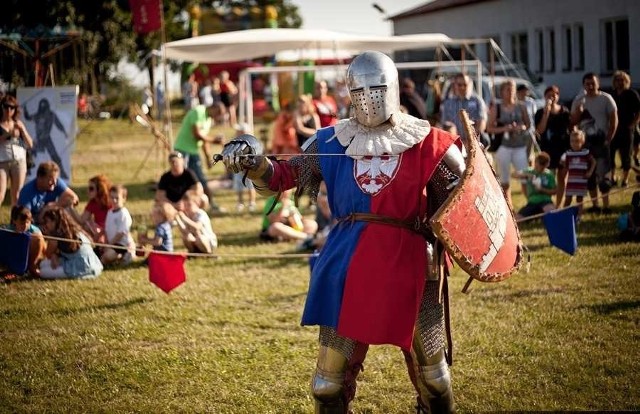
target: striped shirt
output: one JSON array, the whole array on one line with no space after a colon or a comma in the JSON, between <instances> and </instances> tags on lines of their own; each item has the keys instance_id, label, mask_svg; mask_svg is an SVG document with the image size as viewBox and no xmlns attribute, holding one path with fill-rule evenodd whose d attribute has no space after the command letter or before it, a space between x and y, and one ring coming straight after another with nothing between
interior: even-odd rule
<instances>
[{"instance_id":1,"label":"striped shirt","mask_svg":"<svg viewBox=\"0 0 640 414\"><path fill-rule=\"evenodd\" d=\"M567 169L567 182L565 192L566 196L585 196L587 193L587 185L588 179L585 175L589 168L591 162L593 162L593 158L588 149L581 149L583 150L576 151L570 150L565 152L560 159L560 165Z\"/></svg>"}]
</instances>

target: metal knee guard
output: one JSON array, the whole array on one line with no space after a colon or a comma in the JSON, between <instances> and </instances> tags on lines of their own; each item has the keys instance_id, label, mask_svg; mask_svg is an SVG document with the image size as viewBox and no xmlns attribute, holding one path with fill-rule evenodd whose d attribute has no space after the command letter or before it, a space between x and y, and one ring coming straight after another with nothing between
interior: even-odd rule
<instances>
[{"instance_id":1,"label":"metal knee guard","mask_svg":"<svg viewBox=\"0 0 640 414\"><path fill-rule=\"evenodd\" d=\"M348 360L341 354L335 350L321 345L318 358L317 367L312 379L312 393L315 400L315 414L343 414L348 413L348 407L349 403L345 397L345 379L348 366Z\"/></svg>"},{"instance_id":2,"label":"metal knee guard","mask_svg":"<svg viewBox=\"0 0 640 414\"><path fill-rule=\"evenodd\" d=\"M416 371L416 385L419 395L419 404L425 407L428 413L451 413L455 412L453 393L451 385L450 374L443 350L438 351L436 354L430 357L425 357L421 350L413 348L412 352Z\"/></svg>"}]
</instances>

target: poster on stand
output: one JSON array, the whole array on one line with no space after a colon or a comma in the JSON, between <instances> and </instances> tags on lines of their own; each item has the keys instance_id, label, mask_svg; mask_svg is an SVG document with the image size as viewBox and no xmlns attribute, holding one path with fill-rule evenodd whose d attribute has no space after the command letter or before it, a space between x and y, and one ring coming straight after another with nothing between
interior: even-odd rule
<instances>
[{"instance_id":1,"label":"poster on stand","mask_svg":"<svg viewBox=\"0 0 640 414\"><path fill-rule=\"evenodd\" d=\"M71 155L74 149L77 124L77 103L79 87L75 85L69 86L35 88L29 87L22 87L17 89L17 98L21 108L21 117L34 141L33 154L35 166L28 171L27 180L35 178L38 165L44 161L55 161L60 168L60 178L69 184L71 180Z\"/></svg>"}]
</instances>

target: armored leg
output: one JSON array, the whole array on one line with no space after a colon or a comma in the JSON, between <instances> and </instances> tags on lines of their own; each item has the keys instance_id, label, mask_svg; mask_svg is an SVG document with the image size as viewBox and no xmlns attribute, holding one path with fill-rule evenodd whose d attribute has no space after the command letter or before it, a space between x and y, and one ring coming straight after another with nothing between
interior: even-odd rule
<instances>
[{"instance_id":1,"label":"armored leg","mask_svg":"<svg viewBox=\"0 0 640 414\"><path fill-rule=\"evenodd\" d=\"M417 375L415 384L418 392L418 408L423 410L426 413L455 413L454 401L449 370L444 355L444 350L440 350L436 355L427 358L422 362L415 363L422 357L412 351L414 369Z\"/></svg>"},{"instance_id":2,"label":"armored leg","mask_svg":"<svg viewBox=\"0 0 640 414\"><path fill-rule=\"evenodd\" d=\"M320 348L317 362L317 366L312 379L312 394L315 400L315 414L345 414L349 412L349 403L354 398L356 389L356 377L362 368L362 364L369 346L367 346L337 335L333 329L326 327L320 327Z\"/></svg>"},{"instance_id":3,"label":"armored leg","mask_svg":"<svg viewBox=\"0 0 640 414\"><path fill-rule=\"evenodd\" d=\"M444 352L445 338L444 329L443 308L442 304L438 303L438 283L428 279L425 289L413 341L411 352L405 352L405 358L411 379L418 394L418 409L426 413L451 413L455 412L453 393L449 371Z\"/></svg>"}]
</instances>

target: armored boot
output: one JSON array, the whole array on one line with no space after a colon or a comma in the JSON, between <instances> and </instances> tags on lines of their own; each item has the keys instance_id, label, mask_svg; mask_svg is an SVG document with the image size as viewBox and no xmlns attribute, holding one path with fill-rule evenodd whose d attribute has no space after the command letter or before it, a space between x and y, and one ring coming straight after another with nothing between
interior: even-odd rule
<instances>
[{"instance_id":1,"label":"armored boot","mask_svg":"<svg viewBox=\"0 0 640 414\"><path fill-rule=\"evenodd\" d=\"M455 409L453 393L448 367L444 355L444 351L440 351L439 353L427 359L427 365L418 366L418 389L419 393L417 411L419 413L423 412L431 414L444 413L455 413Z\"/></svg>"},{"instance_id":2,"label":"armored boot","mask_svg":"<svg viewBox=\"0 0 640 414\"><path fill-rule=\"evenodd\" d=\"M315 402L315 414L347 414L349 411L349 401L345 391L345 380L348 369L348 360L339 352L329 347L321 346L319 352L316 370L313 376L311 386L313 395Z\"/></svg>"},{"instance_id":3,"label":"armored boot","mask_svg":"<svg viewBox=\"0 0 640 414\"><path fill-rule=\"evenodd\" d=\"M338 336L333 328L321 327L320 332L320 348L315 372L312 381L312 392L315 402L315 414L350 414L350 404L355 396L357 386L356 379L359 373L363 368L363 363L368 349L368 345L356 343L352 340Z\"/></svg>"}]
</instances>

